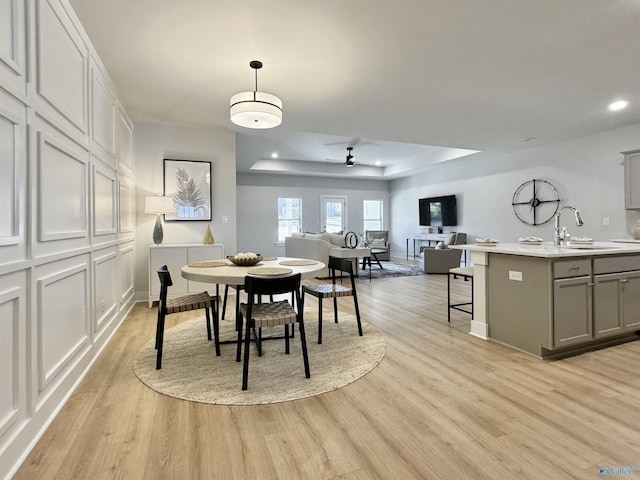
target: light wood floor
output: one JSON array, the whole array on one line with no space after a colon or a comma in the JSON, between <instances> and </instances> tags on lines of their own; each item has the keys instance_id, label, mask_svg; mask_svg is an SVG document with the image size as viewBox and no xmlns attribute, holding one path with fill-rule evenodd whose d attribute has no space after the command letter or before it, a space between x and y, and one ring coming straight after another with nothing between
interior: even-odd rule
<instances>
[{"instance_id":1,"label":"light wood floor","mask_svg":"<svg viewBox=\"0 0 640 480\"><path fill-rule=\"evenodd\" d=\"M599 466L640 466L640 342L634 342L558 361L542 361L469 335L469 316L455 311L452 327L446 321L446 276L429 275L358 282L362 317L382 331L389 347L381 365L354 383L333 392L293 402L260 406L218 406L188 402L160 395L139 382L131 369L135 355L154 334L156 312L139 303L15 476L16 479L392 479L483 479L600 478ZM190 315L175 315L168 317L168 327ZM468 284L456 285L460 300L466 296ZM341 309L352 309L349 299L341 299Z\"/></svg>"}]
</instances>

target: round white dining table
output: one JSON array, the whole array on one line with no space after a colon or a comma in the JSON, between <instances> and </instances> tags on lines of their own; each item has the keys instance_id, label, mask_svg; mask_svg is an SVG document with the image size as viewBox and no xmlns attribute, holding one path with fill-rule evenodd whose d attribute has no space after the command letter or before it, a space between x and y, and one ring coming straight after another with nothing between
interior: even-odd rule
<instances>
[{"instance_id":1,"label":"round white dining table","mask_svg":"<svg viewBox=\"0 0 640 480\"><path fill-rule=\"evenodd\" d=\"M215 284L238 285L243 285L245 282L245 276L253 272L257 275L264 276L264 268L278 269L288 269L292 271L287 273L282 270L283 274L294 274L300 273L302 278L312 278L318 272L325 268L325 263L316 260L287 257L270 257L253 266L241 266L233 264L227 259L209 262L217 266L200 266L207 263L199 262L183 266L181 270L182 275L185 279L195 281Z\"/></svg>"}]
</instances>

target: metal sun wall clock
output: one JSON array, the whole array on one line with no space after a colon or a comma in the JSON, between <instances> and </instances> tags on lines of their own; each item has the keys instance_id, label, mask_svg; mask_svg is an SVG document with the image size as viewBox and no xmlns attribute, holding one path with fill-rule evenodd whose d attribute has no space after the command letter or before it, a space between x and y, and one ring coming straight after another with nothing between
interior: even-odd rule
<instances>
[{"instance_id":1,"label":"metal sun wall clock","mask_svg":"<svg viewBox=\"0 0 640 480\"><path fill-rule=\"evenodd\" d=\"M560 199L557 189L550 182L539 179L534 179L522 183L515 191L513 195L512 204L515 215L521 221L526 224L535 226L544 224L550 221L558 211Z\"/></svg>"}]
</instances>

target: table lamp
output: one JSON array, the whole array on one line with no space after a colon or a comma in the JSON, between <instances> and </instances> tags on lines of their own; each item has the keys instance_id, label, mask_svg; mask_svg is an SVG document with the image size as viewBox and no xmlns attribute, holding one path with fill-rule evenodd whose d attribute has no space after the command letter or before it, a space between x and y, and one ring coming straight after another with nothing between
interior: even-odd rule
<instances>
[{"instance_id":1,"label":"table lamp","mask_svg":"<svg viewBox=\"0 0 640 480\"><path fill-rule=\"evenodd\" d=\"M164 196L147 196L145 199L145 214L156 214L157 216L155 226L153 232L153 240L156 245L160 245L163 240L163 232L161 216L163 214L174 214L174 203L172 197Z\"/></svg>"}]
</instances>

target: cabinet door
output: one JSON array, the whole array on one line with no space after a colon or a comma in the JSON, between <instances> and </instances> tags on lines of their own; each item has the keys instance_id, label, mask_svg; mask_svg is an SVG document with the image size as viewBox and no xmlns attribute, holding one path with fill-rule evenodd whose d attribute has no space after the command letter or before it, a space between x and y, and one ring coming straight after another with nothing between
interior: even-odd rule
<instances>
[{"instance_id":1,"label":"cabinet door","mask_svg":"<svg viewBox=\"0 0 640 480\"><path fill-rule=\"evenodd\" d=\"M625 330L640 330L640 271L622 273L623 280L620 285L621 292L622 314L622 322Z\"/></svg>"},{"instance_id":2,"label":"cabinet door","mask_svg":"<svg viewBox=\"0 0 640 480\"><path fill-rule=\"evenodd\" d=\"M620 274L594 275L594 290L593 294L594 300L593 304L594 314L594 338L600 338L621 333L623 329L622 316L622 296L620 295L622 278Z\"/></svg>"},{"instance_id":3,"label":"cabinet door","mask_svg":"<svg viewBox=\"0 0 640 480\"><path fill-rule=\"evenodd\" d=\"M565 346L588 341L592 339L592 307L591 276L554 280L554 297L553 302L554 308L553 329L554 347L559 348Z\"/></svg>"},{"instance_id":4,"label":"cabinet door","mask_svg":"<svg viewBox=\"0 0 640 480\"><path fill-rule=\"evenodd\" d=\"M169 289L168 294L171 295L187 294L187 280L182 277L181 272L181 267L187 264L187 249L183 247L170 247L161 246L159 247L150 247L150 260L149 269L150 273L149 288L149 298L158 299L160 288L160 284L157 272L158 268L166 264L169 270L173 284Z\"/></svg>"},{"instance_id":5,"label":"cabinet door","mask_svg":"<svg viewBox=\"0 0 640 480\"><path fill-rule=\"evenodd\" d=\"M211 245L207 246L190 246L188 249L188 263L192 263L196 262L221 259L223 255L223 250L222 245ZM215 284L200 282L188 281L188 289L189 293L200 293L206 291L213 296L215 293Z\"/></svg>"},{"instance_id":6,"label":"cabinet door","mask_svg":"<svg viewBox=\"0 0 640 480\"><path fill-rule=\"evenodd\" d=\"M625 168L625 209L640 209L640 151L636 150L635 151L623 152L625 156L624 164Z\"/></svg>"}]
</instances>

